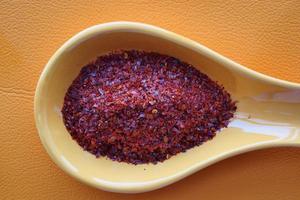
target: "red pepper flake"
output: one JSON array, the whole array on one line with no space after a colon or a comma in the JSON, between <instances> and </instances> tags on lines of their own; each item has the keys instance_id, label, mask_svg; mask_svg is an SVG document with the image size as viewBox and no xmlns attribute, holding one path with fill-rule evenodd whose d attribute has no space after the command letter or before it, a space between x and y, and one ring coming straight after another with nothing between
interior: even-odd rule
<instances>
[{"instance_id":1,"label":"red pepper flake","mask_svg":"<svg viewBox=\"0 0 300 200\"><path fill-rule=\"evenodd\" d=\"M80 73L70 86L65 96L62 112L65 125L74 140L84 149L99 157L106 156L113 160L136 164L161 162L178 153L199 145L215 136L217 131L226 126L236 110L236 103L232 101L230 95L224 88L213 81L206 75L198 71L192 66L173 57L152 52L131 50L115 52L100 57L93 62L83 67Z\"/></svg>"}]
</instances>

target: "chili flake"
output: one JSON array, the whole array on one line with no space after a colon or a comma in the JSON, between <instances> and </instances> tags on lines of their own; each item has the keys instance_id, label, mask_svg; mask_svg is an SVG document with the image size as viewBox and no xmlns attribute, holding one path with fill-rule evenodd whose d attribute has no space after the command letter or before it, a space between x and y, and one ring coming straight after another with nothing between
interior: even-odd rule
<instances>
[{"instance_id":1,"label":"chili flake","mask_svg":"<svg viewBox=\"0 0 300 200\"><path fill-rule=\"evenodd\" d=\"M161 162L179 153L199 145L215 136L217 131L227 126L236 109L236 103L232 101L230 95L224 88L213 81L206 75L197 70L191 65L169 56L153 52L147 52L134 50L113 52L98 58L93 62L83 67L79 74L69 88L65 96L62 112L65 125L72 138L85 150L97 156L106 156L113 160L136 164Z\"/></svg>"}]
</instances>

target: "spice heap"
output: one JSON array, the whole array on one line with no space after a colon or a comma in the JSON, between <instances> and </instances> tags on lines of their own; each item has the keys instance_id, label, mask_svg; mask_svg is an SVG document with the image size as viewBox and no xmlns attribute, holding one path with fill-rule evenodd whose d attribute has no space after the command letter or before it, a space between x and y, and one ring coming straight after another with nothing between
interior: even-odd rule
<instances>
[{"instance_id":1,"label":"spice heap","mask_svg":"<svg viewBox=\"0 0 300 200\"><path fill-rule=\"evenodd\" d=\"M79 75L73 82L66 93L62 110L64 123L71 136L84 149L97 156L106 156L113 160L122 161L135 164L148 163L155 163L168 159L169 157L198 145L214 137L219 129L226 127L236 109L235 103L231 100L230 95L224 88L213 81L206 75L198 71L192 66L173 57L152 52L132 50L128 51L118 51L100 57L95 61L83 67Z\"/></svg>"}]
</instances>

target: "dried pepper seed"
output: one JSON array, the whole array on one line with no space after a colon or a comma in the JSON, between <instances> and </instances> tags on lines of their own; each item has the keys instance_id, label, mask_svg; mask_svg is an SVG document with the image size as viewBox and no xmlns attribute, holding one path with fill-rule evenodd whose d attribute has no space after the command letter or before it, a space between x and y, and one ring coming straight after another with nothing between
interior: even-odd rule
<instances>
[{"instance_id":1,"label":"dried pepper seed","mask_svg":"<svg viewBox=\"0 0 300 200\"><path fill-rule=\"evenodd\" d=\"M220 129L226 127L236 110L236 103L232 101L230 95L224 88L213 81L206 75L198 71L192 66L173 57L152 52L131 50L114 52L100 57L93 62L83 67L79 74L69 88L65 96L62 112L65 125L72 138L84 149L98 157L105 156L113 160L136 164L161 162L178 153L183 152L213 138Z\"/></svg>"},{"instance_id":2,"label":"dried pepper seed","mask_svg":"<svg viewBox=\"0 0 300 200\"><path fill-rule=\"evenodd\" d=\"M152 112L152 114L154 114L158 113L158 110L157 109L153 109Z\"/></svg>"}]
</instances>

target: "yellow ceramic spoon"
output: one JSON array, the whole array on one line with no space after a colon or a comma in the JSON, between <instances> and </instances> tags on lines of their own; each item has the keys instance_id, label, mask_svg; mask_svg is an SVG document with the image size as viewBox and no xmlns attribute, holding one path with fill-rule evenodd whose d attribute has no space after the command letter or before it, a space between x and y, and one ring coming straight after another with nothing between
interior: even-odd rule
<instances>
[{"instance_id":1,"label":"yellow ceramic spoon","mask_svg":"<svg viewBox=\"0 0 300 200\"><path fill-rule=\"evenodd\" d=\"M267 76L248 69L226 58L196 42L176 34L154 26L139 23L125 22L114 22L93 26L79 33L66 42L50 59L41 76L37 86L35 98L35 119L42 143L51 157L62 169L78 179L88 184L108 191L134 193L153 190L173 183L197 171L222 159L251 150L279 146L300 146L300 84L292 83ZM105 158L96 159L93 155L82 150L78 144L72 140L64 126L60 112L66 90L78 73L81 67L98 56L117 49L139 49L158 52L176 57L193 65L223 85L232 95L233 99L238 101L238 110L235 117L228 127L219 132L215 138L198 147L193 148L185 153L181 153L160 164L136 165L115 162Z\"/></svg>"}]
</instances>

